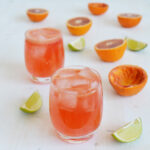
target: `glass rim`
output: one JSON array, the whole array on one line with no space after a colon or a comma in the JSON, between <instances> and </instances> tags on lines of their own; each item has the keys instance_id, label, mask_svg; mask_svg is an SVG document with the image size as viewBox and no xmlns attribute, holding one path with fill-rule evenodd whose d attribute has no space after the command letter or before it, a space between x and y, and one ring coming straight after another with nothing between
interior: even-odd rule
<instances>
[{"instance_id":1,"label":"glass rim","mask_svg":"<svg viewBox=\"0 0 150 150\"><path fill-rule=\"evenodd\" d=\"M96 87L92 88L86 92L85 92L78 94L78 96L82 96L89 95L95 92L99 86L99 85L102 86L101 76L100 75L98 71L90 67L81 65L73 65L69 66L66 66L59 69L51 76L51 81L50 86L51 86L55 89L61 91L59 92L63 92L66 93L71 94L71 93L73 90L72 91L67 89L60 88L55 85L54 85L53 81L56 74L57 76L57 74L60 70L67 69L71 69L69 68L73 69L88 68L94 72L99 80L100 81L96 83L98 83Z\"/></svg>"},{"instance_id":2,"label":"glass rim","mask_svg":"<svg viewBox=\"0 0 150 150\"><path fill-rule=\"evenodd\" d=\"M25 39L28 40L33 43L44 44L48 44L54 42L59 39L62 38L62 34L60 30L55 28L48 27L45 27L41 28L36 28L28 29L25 33ZM46 29L55 30L57 32L56 36L52 37L53 38L46 39L42 40L44 39L38 40L36 39L31 37L30 34L31 30L32 31L40 30L41 29Z\"/></svg>"}]
</instances>

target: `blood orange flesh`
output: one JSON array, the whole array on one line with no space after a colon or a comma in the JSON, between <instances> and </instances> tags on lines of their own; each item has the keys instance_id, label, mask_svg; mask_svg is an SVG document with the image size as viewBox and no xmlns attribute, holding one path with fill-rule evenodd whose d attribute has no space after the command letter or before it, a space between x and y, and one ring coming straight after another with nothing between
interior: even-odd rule
<instances>
[{"instance_id":1,"label":"blood orange flesh","mask_svg":"<svg viewBox=\"0 0 150 150\"><path fill-rule=\"evenodd\" d=\"M85 17L78 17L71 19L68 21L68 25L69 24L73 26L82 26L87 24L90 23L90 19L89 19Z\"/></svg>"},{"instance_id":2,"label":"blood orange flesh","mask_svg":"<svg viewBox=\"0 0 150 150\"><path fill-rule=\"evenodd\" d=\"M123 44L124 40L120 39L113 39L111 40L107 40L99 43L95 46L99 49L109 49L117 47Z\"/></svg>"},{"instance_id":3,"label":"blood orange flesh","mask_svg":"<svg viewBox=\"0 0 150 150\"><path fill-rule=\"evenodd\" d=\"M28 9L28 12L36 14L42 14L48 12L46 9L36 8L30 8L32 9Z\"/></svg>"},{"instance_id":4,"label":"blood orange flesh","mask_svg":"<svg viewBox=\"0 0 150 150\"><path fill-rule=\"evenodd\" d=\"M120 17L131 18L136 18L142 16L138 14L128 13L123 13L119 15Z\"/></svg>"},{"instance_id":5,"label":"blood orange flesh","mask_svg":"<svg viewBox=\"0 0 150 150\"><path fill-rule=\"evenodd\" d=\"M104 3L90 3L88 4L93 6L91 7L100 7L100 8L104 7L108 7L108 5Z\"/></svg>"}]
</instances>

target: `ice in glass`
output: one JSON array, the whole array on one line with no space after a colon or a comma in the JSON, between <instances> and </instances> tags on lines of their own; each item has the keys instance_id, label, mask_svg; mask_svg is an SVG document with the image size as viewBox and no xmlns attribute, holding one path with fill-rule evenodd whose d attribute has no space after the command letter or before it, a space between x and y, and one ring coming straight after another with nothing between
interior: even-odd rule
<instances>
[{"instance_id":1,"label":"ice in glass","mask_svg":"<svg viewBox=\"0 0 150 150\"><path fill-rule=\"evenodd\" d=\"M71 68L64 68L59 70L52 76L52 80L50 90L50 107L49 105L51 119L54 127L56 130L59 136L64 140L70 142L81 142L89 139L94 133L99 126L101 121L102 116L103 102L103 95L102 90L101 79L98 73L94 70L87 67L73 67Z\"/></svg>"},{"instance_id":2,"label":"ice in glass","mask_svg":"<svg viewBox=\"0 0 150 150\"><path fill-rule=\"evenodd\" d=\"M63 42L61 34L59 30L51 28L42 28L38 29L28 30L25 35L25 61L26 67L28 71L32 76L33 80L37 82L46 82L50 80L50 76L57 70L62 67L63 67L64 63L64 53Z\"/></svg>"}]
</instances>

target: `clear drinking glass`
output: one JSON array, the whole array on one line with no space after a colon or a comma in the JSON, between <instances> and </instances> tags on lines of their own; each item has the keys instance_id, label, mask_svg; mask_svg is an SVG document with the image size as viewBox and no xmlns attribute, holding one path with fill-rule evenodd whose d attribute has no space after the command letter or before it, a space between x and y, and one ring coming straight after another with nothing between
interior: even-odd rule
<instances>
[{"instance_id":1,"label":"clear drinking glass","mask_svg":"<svg viewBox=\"0 0 150 150\"><path fill-rule=\"evenodd\" d=\"M25 61L26 67L28 71L32 76L32 78L35 82L39 82L43 83L48 82L50 81L50 77L53 73L64 65L64 52L63 41L62 36L59 30L51 28L42 28L38 29L28 30L25 35Z\"/></svg>"},{"instance_id":2,"label":"clear drinking glass","mask_svg":"<svg viewBox=\"0 0 150 150\"><path fill-rule=\"evenodd\" d=\"M101 80L99 73L92 69L87 67L71 67L67 68L62 68L55 72L51 79L50 94L49 105L50 103L49 109L52 122L55 129L60 138L68 142L76 143L77 142L82 142L88 140L94 134L96 130L99 126L102 118L103 100L103 96Z\"/></svg>"}]
</instances>

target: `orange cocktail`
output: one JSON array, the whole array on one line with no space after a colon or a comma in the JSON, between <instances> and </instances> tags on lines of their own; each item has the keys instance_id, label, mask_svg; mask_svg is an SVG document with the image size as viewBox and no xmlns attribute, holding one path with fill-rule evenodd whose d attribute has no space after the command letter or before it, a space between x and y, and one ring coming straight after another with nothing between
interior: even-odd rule
<instances>
[{"instance_id":1,"label":"orange cocktail","mask_svg":"<svg viewBox=\"0 0 150 150\"><path fill-rule=\"evenodd\" d=\"M82 67L78 68L64 68L57 71L52 77L52 81L50 91L50 114L52 122L58 134L62 139L67 141L70 142L77 142L84 141L90 138L94 133L99 126L100 122L101 122L103 105L103 98L101 80L99 74L95 71L94 70L87 67Z\"/></svg>"},{"instance_id":2,"label":"orange cocktail","mask_svg":"<svg viewBox=\"0 0 150 150\"><path fill-rule=\"evenodd\" d=\"M42 29L37 29L29 30L26 32L25 47L25 59L26 67L29 72L32 76L34 81L43 82L49 81L51 75L58 69L64 66L64 53L63 42L62 37L60 31L52 28L40 28Z\"/></svg>"}]
</instances>

